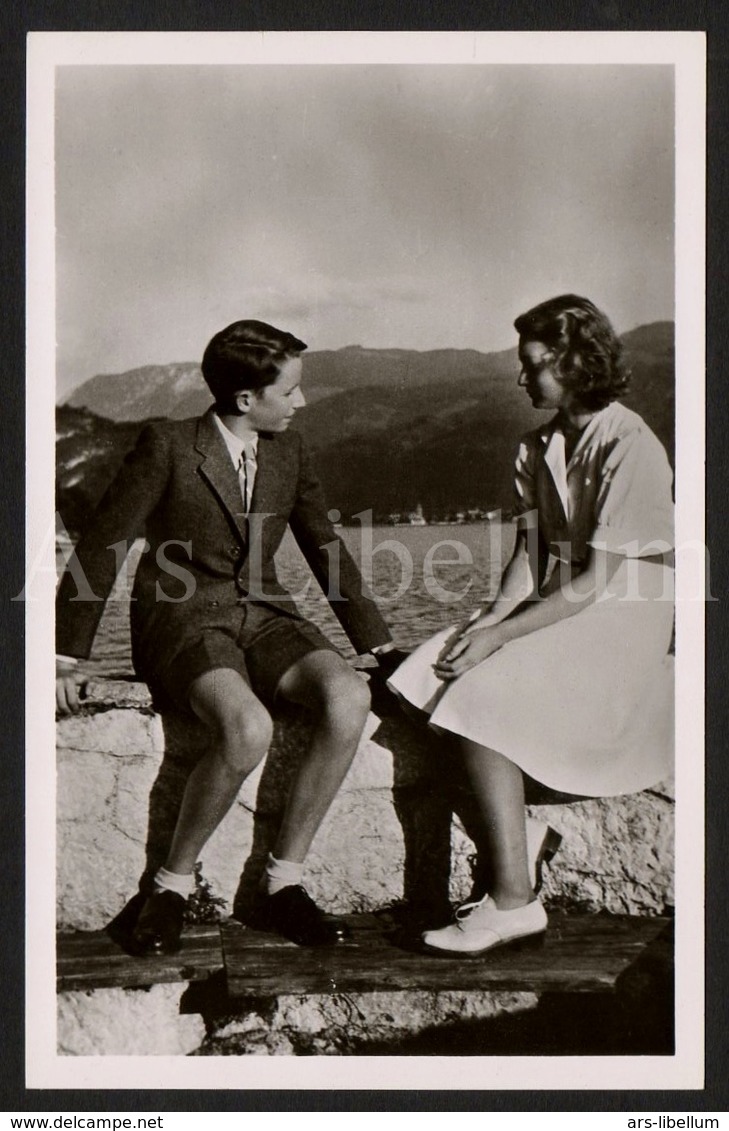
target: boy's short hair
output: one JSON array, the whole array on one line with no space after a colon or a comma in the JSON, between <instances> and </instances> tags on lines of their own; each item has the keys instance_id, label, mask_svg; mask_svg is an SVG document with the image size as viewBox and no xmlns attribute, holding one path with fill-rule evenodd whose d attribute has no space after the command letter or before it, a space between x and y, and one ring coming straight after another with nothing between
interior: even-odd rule
<instances>
[{"instance_id":1,"label":"boy's short hair","mask_svg":"<svg viewBox=\"0 0 729 1131\"><path fill-rule=\"evenodd\" d=\"M206 347L201 364L203 376L218 406L233 411L236 393L247 390L257 391L275 382L285 361L302 353L307 347L305 343L291 334L257 320L239 320L215 334Z\"/></svg>"}]
</instances>

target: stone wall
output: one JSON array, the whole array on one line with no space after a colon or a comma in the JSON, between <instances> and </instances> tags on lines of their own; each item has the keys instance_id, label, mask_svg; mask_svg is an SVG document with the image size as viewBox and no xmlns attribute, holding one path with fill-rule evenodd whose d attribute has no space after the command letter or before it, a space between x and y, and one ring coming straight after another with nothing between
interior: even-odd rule
<instances>
[{"instance_id":1,"label":"stone wall","mask_svg":"<svg viewBox=\"0 0 729 1131\"><path fill-rule=\"evenodd\" d=\"M194 722L175 716L161 718L152 711L146 689L140 684L110 681L92 684L81 715L58 721L58 927L64 930L102 930L135 891L141 874L162 861L186 774L204 739ZM320 905L333 912L371 910L404 899L427 916L442 917L449 901L463 898L470 887L468 794L455 758L438 739L407 720L397 708L371 716L357 758L316 839L307 866L306 885ZM546 875L543 896L549 905L634 914L659 914L672 904L674 799L669 783L638 795L569 804L540 804L529 809L532 815L548 821L564 835L561 850ZM113 990L60 995L59 1050L71 1054L209 1051L210 1039L232 1042L234 1052L292 1052L292 1033L306 1034L307 1051L338 1051L334 1016L352 1009L331 999L284 999L206 1030L200 1018L179 1013L183 987L154 987L156 1017L175 1016L177 1023L140 1028L132 1018L153 1003L146 991ZM227 912L243 915L273 841L287 782L308 733L304 716L291 715L277 723L273 747L262 767L246 782L239 799L201 856L202 876ZM409 1033L455 1011L481 1016L533 1006L533 994L479 994L454 1004L454 995L410 995L408 1002L381 1001L374 993L356 1007L371 1029L397 1028L405 1015ZM145 1048L130 1048L123 1035L123 1001L131 1012L130 1030Z\"/></svg>"}]
</instances>

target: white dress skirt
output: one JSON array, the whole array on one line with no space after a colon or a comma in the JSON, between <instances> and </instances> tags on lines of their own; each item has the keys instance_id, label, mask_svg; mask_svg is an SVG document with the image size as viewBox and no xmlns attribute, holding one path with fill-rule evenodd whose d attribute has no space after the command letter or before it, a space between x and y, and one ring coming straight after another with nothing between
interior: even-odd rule
<instances>
[{"instance_id":1,"label":"white dress skirt","mask_svg":"<svg viewBox=\"0 0 729 1131\"><path fill-rule=\"evenodd\" d=\"M502 753L534 779L558 791L586 796L608 796L639 791L666 779L673 769L674 711L673 657L668 655L673 625L673 569L655 562L629 557L619 566L604 597L572 616L508 644L454 681L444 682L436 677L432 667L454 627L442 631L419 647L390 678L389 687L406 701L429 715L430 725Z\"/></svg>"}]
</instances>

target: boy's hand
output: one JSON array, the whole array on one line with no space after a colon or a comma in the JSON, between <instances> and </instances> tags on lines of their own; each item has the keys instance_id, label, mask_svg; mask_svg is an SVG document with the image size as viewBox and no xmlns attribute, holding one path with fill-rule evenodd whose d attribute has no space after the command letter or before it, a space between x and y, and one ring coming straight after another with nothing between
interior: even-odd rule
<instances>
[{"instance_id":1,"label":"boy's hand","mask_svg":"<svg viewBox=\"0 0 729 1131\"><path fill-rule=\"evenodd\" d=\"M56 701L57 711L62 715L67 715L71 713L77 713L79 709L78 686L80 680L77 666L57 658L56 663Z\"/></svg>"},{"instance_id":2,"label":"boy's hand","mask_svg":"<svg viewBox=\"0 0 729 1131\"><path fill-rule=\"evenodd\" d=\"M378 674L384 683L394 672L408 657L409 653L397 648L392 648L384 652L374 654L378 664Z\"/></svg>"},{"instance_id":3,"label":"boy's hand","mask_svg":"<svg viewBox=\"0 0 729 1131\"><path fill-rule=\"evenodd\" d=\"M387 686L387 681L393 673L410 654L394 647L379 653L374 653L378 668L367 671L372 698L372 710L375 715L381 718L390 717L399 713L401 709L397 697Z\"/></svg>"}]
</instances>

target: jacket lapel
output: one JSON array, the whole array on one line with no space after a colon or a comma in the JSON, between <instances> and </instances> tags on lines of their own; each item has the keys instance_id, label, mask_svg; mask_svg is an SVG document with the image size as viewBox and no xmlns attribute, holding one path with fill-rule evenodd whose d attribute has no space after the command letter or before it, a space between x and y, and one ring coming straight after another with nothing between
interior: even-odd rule
<instances>
[{"instance_id":1,"label":"jacket lapel","mask_svg":"<svg viewBox=\"0 0 729 1131\"><path fill-rule=\"evenodd\" d=\"M279 478L279 461L276 457L279 449L273 436L259 433L257 452L257 467L250 510L256 514L274 514L278 512L278 505L275 497Z\"/></svg>"},{"instance_id":2,"label":"jacket lapel","mask_svg":"<svg viewBox=\"0 0 729 1131\"><path fill-rule=\"evenodd\" d=\"M558 426L542 433L542 438L546 445L544 453L544 461L549 471L565 517L569 519L570 504L567 480L567 471L565 453L565 440L563 432Z\"/></svg>"},{"instance_id":3,"label":"jacket lapel","mask_svg":"<svg viewBox=\"0 0 729 1131\"><path fill-rule=\"evenodd\" d=\"M195 448L203 457L199 467L200 472L233 522L243 543L247 542L247 521L245 515L239 480L228 451L215 423L212 408L199 420Z\"/></svg>"}]
</instances>

